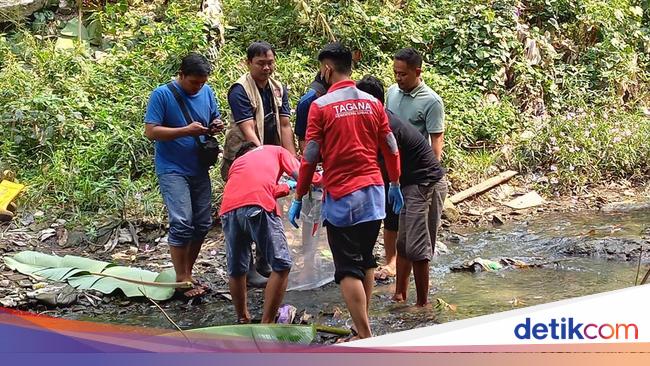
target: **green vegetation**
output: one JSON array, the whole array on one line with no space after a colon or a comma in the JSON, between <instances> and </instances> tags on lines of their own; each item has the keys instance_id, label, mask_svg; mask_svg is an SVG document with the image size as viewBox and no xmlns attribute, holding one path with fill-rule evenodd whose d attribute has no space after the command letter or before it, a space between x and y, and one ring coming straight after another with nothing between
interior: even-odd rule
<instances>
[{"instance_id":1,"label":"green vegetation","mask_svg":"<svg viewBox=\"0 0 650 366\"><path fill-rule=\"evenodd\" d=\"M6 266L11 269L27 275L41 277L53 281L66 282L74 288L86 290L90 289L107 294L111 294L118 289L128 297L136 297L145 296L154 300L169 300L174 294L176 283L175 273L172 268L159 273L133 267L120 266L110 263L83 257L68 255L62 257L55 255L49 255L33 251L23 251L11 256L4 256L3 260ZM191 287L190 282L183 284Z\"/></svg>"},{"instance_id":2,"label":"green vegetation","mask_svg":"<svg viewBox=\"0 0 650 366\"><path fill-rule=\"evenodd\" d=\"M392 83L391 54L401 47L414 46L426 56L425 80L445 101L447 116L445 162L455 189L463 188L501 169L512 168L537 175L542 189L565 191L617 177L636 178L648 173L650 129L647 109L650 105L650 0L534 0L526 1L504 0L307 1L299 0L223 0L226 43L219 51L211 83L227 116L226 89L244 70L244 50L250 41L263 38L278 47L278 77L289 84L292 107L309 84L316 67L315 57L322 44L338 38L363 54L353 76L372 74ZM51 213L64 213L77 219L119 215L125 218L161 219L162 210L152 163L152 144L143 137L142 119L150 90L173 77L181 56L193 49L204 53L208 48L203 22L197 15L199 1L171 0L168 4L119 0L83 17L89 40L70 49L57 47L57 37L67 23L49 9L38 12L28 23L11 25L0 37L0 168L17 170L18 178L30 186L24 205ZM214 173L217 197L222 184Z\"/></svg>"}]
</instances>

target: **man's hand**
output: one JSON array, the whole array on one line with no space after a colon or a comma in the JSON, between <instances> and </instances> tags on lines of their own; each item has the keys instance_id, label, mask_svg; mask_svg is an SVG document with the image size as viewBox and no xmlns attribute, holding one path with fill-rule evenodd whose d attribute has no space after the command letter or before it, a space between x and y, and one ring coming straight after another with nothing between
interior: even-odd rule
<instances>
[{"instance_id":1,"label":"man's hand","mask_svg":"<svg viewBox=\"0 0 650 366\"><path fill-rule=\"evenodd\" d=\"M296 221L300 216L302 205L302 200L294 199L291 205L288 213L288 217L290 222L295 228L299 228L299 226Z\"/></svg>"},{"instance_id":2,"label":"man's hand","mask_svg":"<svg viewBox=\"0 0 650 366\"><path fill-rule=\"evenodd\" d=\"M197 136L204 135L208 133L209 129L205 127L199 122L192 122L191 124L187 125L184 129L185 133L190 136Z\"/></svg>"},{"instance_id":3,"label":"man's hand","mask_svg":"<svg viewBox=\"0 0 650 366\"><path fill-rule=\"evenodd\" d=\"M404 203L402 194L400 188L399 184L391 182L388 193L388 203L392 205L393 212L396 214L399 214L402 208Z\"/></svg>"},{"instance_id":4,"label":"man's hand","mask_svg":"<svg viewBox=\"0 0 650 366\"><path fill-rule=\"evenodd\" d=\"M214 135L224 130L225 126L223 122L219 119L215 119L210 123L209 128L209 133L210 135Z\"/></svg>"}]
</instances>

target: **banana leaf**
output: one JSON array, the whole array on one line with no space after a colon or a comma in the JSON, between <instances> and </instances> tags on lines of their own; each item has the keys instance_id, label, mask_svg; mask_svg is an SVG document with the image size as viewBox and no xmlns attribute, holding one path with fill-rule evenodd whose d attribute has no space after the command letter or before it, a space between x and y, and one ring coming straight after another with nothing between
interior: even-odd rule
<instances>
[{"instance_id":1,"label":"banana leaf","mask_svg":"<svg viewBox=\"0 0 650 366\"><path fill-rule=\"evenodd\" d=\"M230 325L199 328L188 330L183 332L228 337L239 337L256 341L269 342L283 342L297 344L310 344L314 339L316 335L316 326L312 325L271 324L240 324L236 325Z\"/></svg>"},{"instance_id":2,"label":"banana leaf","mask_svg":"<svg viewBox=\"0 0 650 366\"><path fill-rule=\"evenodd\" d=\"M99 291L105 294L109 294L119 290L129 297L137 297L143 294L152 299L160 301L170 299L174 293L174 288L135 283L115 278L118 277L130 280L151 283L175 283L175 275L172 269L159 273L132 267L118 266L110 263L77 256L67 255L63 257L31 251L24 251L14 255L13 257L5 256L3 261L11 269L27 275L40 277L61 282L66 281L72 286L79 289L89 289Z\"/></svg>"}]
</instances>

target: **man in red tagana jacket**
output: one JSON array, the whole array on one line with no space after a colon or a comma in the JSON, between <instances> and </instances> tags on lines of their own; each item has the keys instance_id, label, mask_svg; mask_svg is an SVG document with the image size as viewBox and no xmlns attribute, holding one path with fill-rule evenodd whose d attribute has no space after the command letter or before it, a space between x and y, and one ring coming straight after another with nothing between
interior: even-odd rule
<instances>
[{"instance_id":1,"label":"man in red tagana jacket","mask_svg":"<svg viewBox=\"0 0 650 366\"><path fill-rule=\"evenodd\" d=\"M290 152L279 146L266 145L258 147L253 142L245 142L240 149L228 173L228 179L224 190L220 213L226 245L230 292L239 323L249 323L251 318L247 308L246 285L246 274L249 268L252 242L256 242L256 250L260 251L273 270L265 289L262 323L273 323L279 306L283 299L287 285L289 271L292 264L287 241L277 205L276 199L289 195L290 189L295 188L296 181L288 180L287 183L277 184L283 172L296 179L298 175L299 163ZM316 175L315 181L319 181L320 177Z\"/></svg>"},{"instance_id":2,"label":"man in red tagana jacket","mask_svg":"<svg viewBox=\"0 0 650 366\"><path fill-rule=\"evenodd\" d=\"M352 53L338 42L326 46L319 54L320 70L325 82L331 85L327 94L313 101L309 112L305 147L296 194L289 212L289 220L295 226L301 210L302 198L307 192L317 163L323 161L325 195L323 206L323 217L335 266L335 282L340 284L342 293L360 338L371 337L368 313L374 280L374 269L377 265L373 255L373 249L379 232L381 221L385 216L385 196L382 176L377 160L379 149L385 159L390 180L389 201L396 213L400 211L403 201L399 186L400 169L397 145L389 126L387 116L381 103L370 95L357 89L354 81L350 79L352 64Z\"/></svg>"}]
</instances>

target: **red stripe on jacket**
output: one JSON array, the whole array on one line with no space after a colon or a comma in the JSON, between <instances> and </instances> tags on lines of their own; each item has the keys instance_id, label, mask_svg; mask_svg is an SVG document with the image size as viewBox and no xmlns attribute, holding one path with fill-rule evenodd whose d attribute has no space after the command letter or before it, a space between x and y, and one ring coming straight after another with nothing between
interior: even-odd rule
<instances>
[{"instance_id":1,"label":"red stripe on jacket","mask_svg":"<svg viewBox=\"0 0 650 366\"><path fill-rule=\"evenodd\" d=\"M358 190L373 185L384 185L377 159L378 150L384 156L390 181L394 182L399 181L400 171L399 154L396 148L392 149L388 143L388 135L392 133L389 126L388 118L381 103L370 95L357 89L354 80L344 80L333 85L326 94L312 103L309 113L305 147L313 140L320 148L320 159L323 163L323 184L326 190L335 200ZM308 161L304 157L301 164L297 190L297 195L302 196L308 192L312 175L316 168L317 161Z\"/></svg>"}]
</instances>

